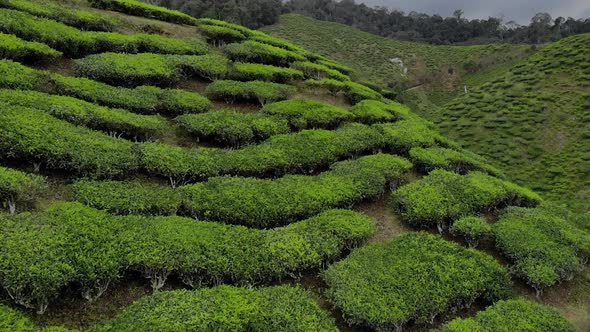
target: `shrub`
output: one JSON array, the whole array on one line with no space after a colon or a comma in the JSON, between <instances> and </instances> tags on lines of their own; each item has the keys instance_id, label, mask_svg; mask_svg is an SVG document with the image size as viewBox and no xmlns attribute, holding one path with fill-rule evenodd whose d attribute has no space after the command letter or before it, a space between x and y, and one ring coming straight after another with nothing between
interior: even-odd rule
<instances>
[{"instance_id":1,"label":"shrub","mask_svg":"<svg viewBox=\"0 0 590 332\"><path fill-rule=\"evenodd\" d=\"M23 314L18 311L11 308L0 303L0 331L38 332L38 330L34 323Z\"/></svg>"},{"instance_id":2,"label":"shrub","mask_svg":"<svg viewBox=\"0 0 590 332\"><path fill-rule=\"evenodd\" d=\"M29 13L33 15L58 21L70 26L74 26L83 30L106 31L113 31L119 22L110 16L94 13L87 11L72 9L63 6L52 4L47 2L39 3L23 0L1 0L0 7L13 9Z\"/></svg>"},{"instance_id":3,"label":"shrub","mask_svg":"<svg viewBox=\"0 0 590 332\"><path fill-rule=\"evenodd\" d=\"M1 59L0 62L0 88L29 90L33 89L37 90L43 88L47 79L48 74L45 72L29 68L11 60Z\"/></svg>"},{"instance_id":4,"label":"shrub","mask_svg":"<svg viewBox=\"0 0 590 332\"><path fill-rule=\"evenodd\" d=\"M182 12L168 9L167 8L133 0L90 0L91 5L96 8L116 11L131 15L145 17L165 21L172 23L194 25L197 20L193 17Z\"/></svg>"},{"instance_id":5,"label":"shrub","mask_svg":"<svg viewBox=\"0 0 590 332\"><path fill-rule=\"evenodd\" d=\"M41 43L25 41L13 35L9 35L0 33L0 58L11 59L21 61L48 61L60 57L62 53L53 49L46 45Z\"/></svg>"},{"instance_id":6,"label":"shrub","mask_svg":"<svg viewBox=\"0 0 590 332\"><path fill-rule=\"evenodd\" d=\"M480 312L473 318L462 319L458 318L444 325L439 331L443 332L480 331L516 332L537 331L553 331L574 332L575 328L556 310L549 306L540 304L522 299L506 300L499 301L485 310Z\"/></svg>"},{"instance_id":7,"label":"shrub","mask_svg":"<svg viewBox=\"0 0 590 332\"><path fill-rule=\"evenodd\" d=\"M394 123L378 124L372 126L381 132L390 149L400 154L404 154L414 147L427 147L439 144L443 137L437 132L422 121L410 120L402 120Z\"/></svg>"},{"instance_id":8,"label":"shrub","mask_svg":"<svg viewBox=\"0 0 590 332\"><path fill-rule=\"evenodd\" d=\"M47 189L45 178L37 175L29 174L0 166L0 199L3 201L4 207L8 207L11 214L16 213L16 203L29 202L35 200L37 196Z\"/></svg>"},{"instance_id":9,"label":"shrub","mask_svg":"<svg viewBox=\"0 0 590 332\"><path fill-rule=\"evenodd\" d=\"M244 101L257 101L263 105L270 102L278 101L288 99L296 92L296 88L292 86L282 84L258 81L243 82L227 80L217 80L209 85L206 90L206 94L212 99L223 100L227 102Z\"/></svg>"},{"instance_id":10,"label":"shrub","mask_svg":"<svg viewBox=\"0 0 590 332\"><path fill-rule=\"evenodd\" d=\"M133 143L120 139L116 139L100 133L59 120L41 111L12 105L0 104L0 150L4 155L27 159L34 163L45 163L52 168L69 170L78 174L96 177L117 177L134 171L137 167L137 159L133 151Z\"/></svg>"},{"instance_id":11,"label":"shrub","mask_svg":"<svg viewBox=\"0 0 590 332\"><path fill-rule=\"evenodd\" d=\"M464 217L454 222L450 228L450 232L454 235L459 235L465 238L470 248L474 248L478 246L479 241L491 233L491 226L487 223L485 219L477 217Z\"/></svg>"},{"instance_id":12,"label":"shrub","mask_svg":"<svg viewBox=\"0 0 590 332\"><path fill-rule=\"evenodd\" d=\"M410 157L420 171L426 173L439 168L455 172L460 174L464 174L474 170L485 172L495 176L502 176L502 172L496 168L488 164L484 158L477 155L466 150L459 151L440 147L433 147L427 148L415 147L410 150Z\"/></svg>"},{"instance_id":13,"label":"shrub","mask_svg":"<svg viewBox=\"0 0 590 332\"><path fill-rule=\"evenodd\" d=\"M218 26L227 28L232 29L241 33L245 36L249 38L256 34L260 34L260 32L253 30L237 24L231 23L225 21L209 18L198 18L197 21L197 26L210 25L214 26Z\"/></svg>"},{"instance_id":14,"label":"shrub","mask_svg":"<svg viewBox=\"0 0 590 332\"><path fill-rule=\"evenodd\" d=\"M323 65L307 61L303 62L296 62L291 65L291 67L302 71L307 79L311 79L320 80L326 78L332 79L340 81L349 81L350 78L336 70L327 67Z\"/></svg>"},{"instance_id":15,"label":"shrub","mask_svg":"<svg viewBox=\"0 0 590 332\"><path fill-rule=\"evenodd\" d=\"M343 65L328 59L324 58L323 59L319 59L315 62L319 64L320 64L332 69L337 70L346 75L348 75L352 74L353 70L352 68Z\"/></svg>"},{"instance_id":16,"label":"shrub","mask_svg":"<svg viewBox=\"0 0 590 332\"><path fill-rule=\"evenodd\" d=\"M263 332L278 331L303 331L334 332L338 331L333 318L319 307L313 295L299 287L285 286L276 286L267 288L249 289L226 286L220 286L215 288L192 291L180 290L157 293L142 299L127 308L113 320L104 323L92 330L96 332L105 331L127 331L138 329L145 331L170 331L174 330L209 331L259 331Z\"/></svg>"},{"instance_id":17,"label":"shrub","mask_svg":"<svg viewBox=\"0 0 590 332\"><path fill-rule=\"evenodd\" d=\"M274 117L267 116L263 114L242 113L228 110L199 114L183 115L174 120L181 126L200 139L210 139L223 144L234 146L238 146L250 143L261 141L275 135L289 133L290 129L287 120Z\"/></svg>"},{"instance_id":18,"label":"shrub","mask_svg":"<svg viewBox=\"0 0 590 332\"><path fill-rule=\"evenodd\" d=\"M392 112L388 109L387 105L379 101L373 100L363 100L352 107L350 110L354 115L357 121L368 124L385 122L389 122L402 119L403 117L399 116L399 114Z\"/></svg>"},{"instance_id":19,"label":"shrub","mask_svg":"<svg viewBox=\"0 0 590 332\"><path fill-rule=\"evenodd\" d=\"M575 272L581 269L590 256L590 234L581 230L547 210L540 208L535 209L515 208L510 208L493 227L497 247L506 255L514 261L514 271L516 275L523 279L536 290L539 297L546 287L553 286L562 279L571 280L574 276Z\"/></svg>"},{"instance_id":20,"label":"shrub","mask_svg":"<svg viewBox=\"0 0 590 332\"><path fill-rule=\"evenodd\" d=\"M230 75L232 79L238 80L251 81L256 80L278 82L282 83L300 79L303 79L303 73L298 70L288 68L276 67L272 65L268 65L252 63L235 63L233 67Z\"/></svg>"},{"instance_id":21,"label":"shrub","mask_svg":"<svg viewBox=\"0 0 590 332\"><path fill-rule=\"evenodd\" d=\"M336 96L340 92L346 90L346 86L345 82L340 81L333 79L327 78L319 80L309 79L305 81L305 86L311 89L323 88L328 90L331 95Z\"/></svg>"},{"instance_id":22,"label":"shrub","mask_svg":"<svg viewBox=\"0 0 590 332\"><path fill-rule=\"evenodd\" d=\"M296 129L319 128L332 128L336 127L342 123L353 119L353 114L348 111L328 104L306 99L294 99L265 105L263 109L263 113L269 115L276 116L287 119L290 125Z\"/></svg>"},{"instance_id":23,"label":"shrub","mask_svg":"<svg viewBox=\"0 0 590 332\"><path fill-rule=\"evenodd\" d=\"M84 180L79 181L72 185L75 199L83 204L112 213L121 215L134 214L163 215L174 215L181 203L181 199L177 192L168 187L164 187L148 183L132 182L127 183L123 182L109 181L90 181Z\"/></svg>"},{"instance_id":24,"label":"shrub","mask_svg":"<svg viewBox=\"0 0 590 332\"><path fill-rule=\"evenodd\" d=\"M391 155L375 155L352 161L335 164L332 171L326 172L318 176L289 175L275 180L235 177L225 177L213 178L206 182L180 187L184 207L193 217L217 220L230 223L262 228L273 227L305 218L330 208L347 207L364 200L374 198L384 192L385 185L400 176L411 168L411 164L405 160Z\"/></svg>"},{"instance_id":25,"label":"shrub","mask_svg":"<svg viewBox=\"0 0 590 332\"><path fill-rule=\"evenodd\" d=\"M295 61L301 61L305 59L304 57L294 52L270 45L249 40L241 43L235 43L229 44L224 47L224 53L232 60L238 62L249 62L266 64L270 65L285 66Z\"/></svg>"},{"instance_id":26,"label":"shrub","mask_svg":"<svg viewBox=\"0 0 590 332\"><path fill-rule=\"evenodd\" d=\"M282 39L277 38L261 32L259 31L253 31L253 35L249 39L257 42L266 44L281 48L297 53L306 57L311 56L310 52L301 47L297 45Z\"/></svg>"},{"instance_id":27,"label":"shrub","mask_svg":"<svg viewBox=\"0 0 590 332\"><path fill-rule=\"evenodd\" d=\"M247 39L247 37L239 31L234 30L234 29L222 26L202 24L198 26L200 33L204 35L207 40L211 43L216 46L223 46L228 43L232 43L241 41Z\"/></svg>"},{"instance_id":28,"label":"shrub","mask_svg":"<svg viewBox=\"0 0 590 332\"><path fill-rule=\"evenodd\" d=\"M110 109L70 97L63 96L49 95L44 93L32 91L12 90L4 90L0 89L0 98L3 102L11 105L27 107L43 111L55 117L77 125L82 125L93 129L102 130L114 136L123 136L138 139L147 139L160 136L167 127L166 122L162 118L155 116L147 116L134 114L122 109Z\"/></svg>"},{"instance_id":29,"label":"shrub","mask_svg":"<svg viewBox=\"0 0 590 332\"><path fill-rule=\"evenodd\" d=\"M422 179L402 187L394 193L393 202L395 209L399 211L405 221L415 226L427 227L437 225L440 232L454 220L482 210L496 207L502 204L528 206L536 206L541 200L538 195L526 189L479 172L473 172L463 176L442 170L435 170Z\"/></svg>"},{"instance_id":30,"label":"shrub","mask_svg":"<svg viewBox=\"0 0 590 332\"><path fill-rule=\"evenodd\" d=\"M346 97L352 105L359 103L360 101L369 99L372 100L382 100L383 98L380 93L375 91L370 88L363 85L350 81L345 82L346 86L344 91Z\"/></svg>"},{"instance_id":31,"label":"shrub","mask_svg":"<svg viewBox=\"0 0 590 332\"><path fill-rule=\"evenodd\" d=\"M355 251L345 259L333 265L322 274L328 286L327 296L343 313L349 323L367 326L379 330L401 330L403 325L411 321L418 324L432 323L436 316L443 315L455 308L468 307L477 300L494 301L504 298L510 294L511 282L507 272L496 261L493 257L471 249L466 249L456 244L426 233L411 233L398 236L389 241L366 246Z\"/></svg>"}]
</instances>

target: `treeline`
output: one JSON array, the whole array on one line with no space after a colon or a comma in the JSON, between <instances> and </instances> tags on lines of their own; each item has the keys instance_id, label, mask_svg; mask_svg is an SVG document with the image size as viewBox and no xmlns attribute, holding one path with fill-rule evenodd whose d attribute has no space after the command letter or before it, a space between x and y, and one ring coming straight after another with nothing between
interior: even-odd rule
<instances>
[{"instance_id":1,"label":"treeline","mask_svg":"<svg viewBox=\"0 0 590 332\"><path fill-rule=\"evenodd\" d=\"M529 43L535 44L554 41L579 33L590 32L590 18L576 20L572 18L558 17L554 19L547 13L538 13L531 20L530 25L520 25L512 21L504 22L502 18L494 17L470 20L463 17L463 10L457 10L451 18L414 12L407 13L382 7L369 7L363 4L356 4L354 0L291 0L284 2L279 0L145 0L148 2L179 10L196 17L210 17L244 25L254 29L275 23L281 14L292 12L303 14L320 20L336 22L352 26L358 29L386 37L410 41L428 42L434 44L476 44L498 42Z\"/></svg>"}]
</instances>

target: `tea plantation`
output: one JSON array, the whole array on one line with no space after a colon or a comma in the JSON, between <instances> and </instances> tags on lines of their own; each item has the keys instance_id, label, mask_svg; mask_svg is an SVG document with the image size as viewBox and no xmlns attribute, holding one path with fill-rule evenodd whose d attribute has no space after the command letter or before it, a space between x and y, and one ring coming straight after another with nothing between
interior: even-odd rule
<instances>
[{"instance_id":1,"label":"tea plantation","mask_svg":"<svg viewBox=\"0 0 590 332\"><path fill-rule=\"evenodd\" d=\"M529 188L511 182L511 174L439 133L435 126L374 84L361 81L354 65L340 63L290 42L244 27L212 19L197 19L179 12L133 0L90 0L52 1L0 0L0 331L432 331L585 331L590 325L590 277L583 270L590 257L590 223L586 216L553 204ZM501 52L472 48L469 52Z\"/></svg>"}]
</instances>

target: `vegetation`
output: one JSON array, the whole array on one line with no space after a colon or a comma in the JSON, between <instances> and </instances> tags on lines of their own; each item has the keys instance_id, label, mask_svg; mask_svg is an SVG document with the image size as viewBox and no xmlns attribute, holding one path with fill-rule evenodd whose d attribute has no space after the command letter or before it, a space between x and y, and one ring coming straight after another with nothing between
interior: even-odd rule
<instances>
[{"instance_id":1,"label":"vegetation","mask_svg":"<svg viewBox=\"0 0 590 332\"><path fill-rule=\"evenodd\" d=\"M118 11L128 14L133 15L156 19L173 23L184 24L188 24L192 25L196 22L195 18L177 11L167 9L163 7L157 6L139 1L131 0L91 0L90 2L92 6L97 8Z\"/></svg>"},{"instance_id":2,"label":"vegetation","mask_svg":"<svg viewBox=\"0 0 590 332\"><path fill-rule=\"evenodd\" d=\"M417 147L410 150L410 157L417 167L423 172L427 173L439 168L461 174L465 174L473 170L485 172L495 176L502 176L502 172L496 168L488 164L486 160L479 156L466 150L459 151L451 149L437 147L425 148Z\"/></svg>"},{"instance_id":3,"label":"vegetation","mask_svg":"<svg viewBox=\"0 0 590 332\"><path fill-rule=\"evenodd\" d=\"M0 33L0 58L17 60L18 61L28 61L32 62L43 61L48 61L56 58L62 55L62 53L53 49L46 45L41 43L25 41L13 35L9 35Z\"/></svg>"},{"instance_id":4,"label":"vegetation","mask_svg":"<svg viewBox=\"0 0 590 332\"><path fill-rule=\"evenodd\" d=\"M441 332L482 331L494 331L505 332L509 331L520 332L530 331L534 330L571 332L575 331L574 327L557 311L551 307L520 299L515 300L506 300L500 301L487 309L478 313L474 318L462 319L456 319L444 325L440 330Z\"/></svg>"},{"instance_id":5,"label":"vegetation","mask_svg":"<svg viewBox=\"0 0 590 332\"><path fill-rule=\"evenodd\" d=\"M262 111L265 114L282 118L287 119L290 126L297 129L320 128L334 128L346 121L354 120L354 114L346 110L331 105L308 99L293 99L291 100L283 101L265 105Z\"/></svg>"},{"instance_id":6,"label":"vegetation","mask_svg":"<svg viewBox=\"0 0 590 332\"><path fill-rule=\"evenodd\" d=\"M207 86L206 94L212 99L221 100L231 103L238 101L257 101L263 106L268 103L288 99L296 92L296 88L292 86L276 83L257 81L242 82L229 80L218 80Z\"/></svg>"},{"instance_id":7,"label":"vegetation","mask_svg":"<svg viewBox=\"0 0 590 332\"><path fill-rule=\"evenodd\" d=\"M13 215L16 211L16 204L19 203L34 201L41 193L47 190L47 187L45 178L37 175L29 174L16 170L3 167L0 166L0 199L2 202L4 208L8 208L9 212Z\"/></svg>"},{"instance_id":8,"label":"vegetation","mask_svg":"<svg viewBox=\"0 0 590 332\"><path fill-rule=\"evenodd\" d=\"M316 80L310 79L305 82L306 85L311 88L325 88L334 96L341 92L344 94L351 104L356 104L363 100L369 99L376 100L381 100L382 96L377 92L366 86L350 81L343 82L341 81L328 78L325 78L320 80Z\"/></svg>"},{"instance_id":9,"label":"vegetation","mask_svg":"<svg viewBox=\"0 0 590 332\"><path fill-rule=\"evenodd\" d=\"M561 280L571 280L576 272L581 270L590 257L590 234L579 229L559 217L544 209L511 208L501 216L500 221L492 226L498 248L515 262L513 269L516 275L522 278L537 291L537 296L541 295L543 289L554 285Z\"/></svg>"},{"instance_id":10,"label":"vegetation","mask_svg":"<svg viewBox=\"0 0 590 332\"><path fill-rule=\"evenodd\" d=\"M324 78L335 79L335 80L346 81L350 80L350 78L344 74L337 70L333 69L321 64L305 61L307 62L296 62L291 65L293 69L294 68L302 71L307 79L311 79L320 80Z\"/></svg>"},{"instance_id":11,"label":"vegetation","mask_svg":"<svg viewBox=\"0 0 590 332\"><path fill-rule=\"evenodd\" d=\"M412 322L420 324L433 322L436 317L445 314L451 310L469 306L477 300L496 301L509 295L511 282L507 272L492 257L477 251L463 248L459 245L425 233L412 233L398 236L386 242L369 245L355 251L344 260L334 264L322 275L328 286L327 295L336 306L343 311L344 316L350 324L363 325L379 330L401 330L403 325Z\"/></svg>"},{"instance_id":12,"label":"vegetation","mask_svg":"<svg viewBox=\"0 0 590 332\"><path fill-rule=\"evenodd\" d=\"M271 65L267 65L251 63L236 63L232 68L231 77L232 79L248 81L256 80L277 82L282 83L303 79L303 73L299 70L287 68L277 67Z\"/></svg>"},{"instance_id":13,"label":"vegetation","mask_svg":"<svg viewBox=\"0 0 590 332\"><path fill-rule=\"evenodd\" d=\"M303 61L305 58L297 53L278 47L250 40L243 42L230 44L224 47L224 52L231 60L241 62L249 62L280 66L285 66L296 61Z\"/></svg>"},{"instance_id":14,"label":"vegetation","mask_svg":"<svg viewBox=\"0 0 590 332\"><path fill-rule=\"evenodd\" d=\"M484 218L476 217L463 217L452 224L450 228L450 232L454 235L458 235L465 238L470 248L474 248L478 246L479 241L488 235L492 233L491 227Z\"/></svg>"}]
</instances>

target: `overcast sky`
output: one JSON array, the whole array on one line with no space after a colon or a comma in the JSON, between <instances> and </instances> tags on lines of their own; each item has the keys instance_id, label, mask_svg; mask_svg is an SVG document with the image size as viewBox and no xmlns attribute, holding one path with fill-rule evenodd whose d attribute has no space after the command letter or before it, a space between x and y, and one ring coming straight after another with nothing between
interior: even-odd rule
<instances>
[{"instance_id":1,"label":"overcast sky","mask_svg":"<svg viewBox=\"0 0 590 332\"><path fill-rule=\"evenodd\" d=\"M455 9L463 9L467 18L486 18L490 16L504 16L507 21L514 20L521 24L528 24L531 18L535 13L542 12L548 12L554 17L564 16L563 17L585 18L590 17L590 0L357 0L356 3L361 2L371 6L379 5L402 10L406 12L415 11L430 14L438 14L444 16L451 16Z\"/></svg>"}]
</instances>

